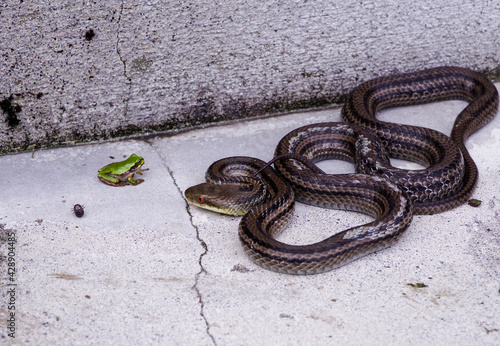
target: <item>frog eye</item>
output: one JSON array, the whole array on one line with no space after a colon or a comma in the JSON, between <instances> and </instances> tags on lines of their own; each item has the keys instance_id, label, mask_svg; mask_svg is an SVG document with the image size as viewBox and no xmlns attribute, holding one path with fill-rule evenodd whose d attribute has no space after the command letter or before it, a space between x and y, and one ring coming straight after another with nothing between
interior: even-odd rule
<instances>
[{"instance_id":1,"label":"frog eye","mask_svg":"<svg viewBox=\"0 0 500 346\"><path fill-rule=\"evenodd\" d=\"M198 196L197 198L197 202L201 204L204 204L206 201L204 196Z\"/></svg>"}]
</instances>

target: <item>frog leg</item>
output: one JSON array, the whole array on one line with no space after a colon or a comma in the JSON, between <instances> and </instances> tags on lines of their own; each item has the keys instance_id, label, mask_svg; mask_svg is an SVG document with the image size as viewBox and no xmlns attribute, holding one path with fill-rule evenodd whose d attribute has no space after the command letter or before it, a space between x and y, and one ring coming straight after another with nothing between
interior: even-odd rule
<instances>
[{"instance_id":1,"label":"frog leg","mask_svg":"<svg viewBox=\"0 0 500 346\"><path fill-rule=\"evenodd\" d=\"M130 184L135 185L137 185L143 182L145 180L143 179L138 179L134 180L133 177L134 177L134 173L130 173L132 174L129 174L127 179Z\"/></svg>"},{"instance_id":2,"label":"frog leg","mask_svg":"<svg viewBox=\"0 0 500 346\"><path fill-rule=\"evenodd\" d=\"M140 175L144 175L143 174L142 172L147 171L149 171L149 168L145 168L147 169L140 169L136 172L135 173Z\"/></svg>"},{"instance_id":3,"label":"frog leg","mask_svg":"<svg viewBox=\"0 0 500 346\"><path fill-rule=\"evenodd\" d=\"M98 175L99 180L100 180L104 183L111 186L122 186L126 185L127 182L125 181L121 181L118 179L110 175L107 175L105 179L104 177Z\"/></svg>"}]
</instances>

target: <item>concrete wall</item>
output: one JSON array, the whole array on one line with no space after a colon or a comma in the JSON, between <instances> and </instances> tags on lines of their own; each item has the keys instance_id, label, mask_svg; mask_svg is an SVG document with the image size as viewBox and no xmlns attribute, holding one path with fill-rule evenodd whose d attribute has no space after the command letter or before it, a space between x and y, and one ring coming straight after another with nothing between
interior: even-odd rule
<instances>
[{"instance_id":1,"label":"concrete wall","mask_svg":"<svg viewBox=\"0 0 500 346\"><path fill-rule=\"evenodd\" d=\"M3 0L0 5L0 146L3 152L149 132L180 129L218 121L330 104L342 100L342 96L360 82L381 75L441 65L460 65L496 75L500 72L500 1L441 0L335 1L232 0L162 1L133 0L83 1Z\"/></svg>"}]
</instances>

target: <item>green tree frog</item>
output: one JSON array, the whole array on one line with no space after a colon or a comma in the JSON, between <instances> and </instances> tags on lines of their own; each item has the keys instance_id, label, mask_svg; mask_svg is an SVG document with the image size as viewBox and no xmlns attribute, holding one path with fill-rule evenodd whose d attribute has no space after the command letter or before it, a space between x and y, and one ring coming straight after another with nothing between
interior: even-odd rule
<instances>
[{"instance_id":1,"label":"green tree frog","mask_svg":"<svg viewBox=\"0 0 500 346\"><path fill-rule=\"evenodd\" d=\"M123 161L109 164L98 170L98 178L104 183L113 186L123 186L129 183L133 185L137 185L143 182L143 179L138 179L134 180L133 178L135 173L142 175L142 172L150 169L140 169L144 163L144 159L134 154L132 154L129 158Z\"/></svg>"}]
</instances>

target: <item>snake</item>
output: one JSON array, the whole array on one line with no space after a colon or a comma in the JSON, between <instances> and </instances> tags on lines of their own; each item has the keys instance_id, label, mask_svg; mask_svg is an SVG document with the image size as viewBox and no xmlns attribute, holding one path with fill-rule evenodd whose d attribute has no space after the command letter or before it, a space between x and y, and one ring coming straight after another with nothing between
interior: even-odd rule
<instances>
[{"instance_id":1,"label":"snake","mask_svg":"<svg viewBox=\"0 0 500 346\"><path fill-rule=\"evenodd\" d=\"M356 259L387 247L397 241L409 226L414 214L434 214L450 210L462 204L470 198L477 183L478 170L465 145L467 138L486 124L496 115L498 108L498 93L492 82L480 73L461 67L445 66L414 72L376 78L360 84L349 95L341 111L342 122L327 122L303 126L290 132L279 141L272 161L268 162L248 157L229 157L214 162L205 173L206 182L187 188L185 198L194 205L221 213L243 216L239 224L239 238L247 255L258 265L275 272L302 275L322 273L344 265ZM305 245L289 245L276 239L292 218L295 201L322 207L360 212L373 217L374 221L339 232L317 243ZM450 137L431 129L382 121L376 118L379 111L388 108L442 101L450 99L466 100L468 104L456 118ZM338 159L354 162L356 173L344 174L325 174L315 163L328 159ZM424 169L408 170L393 167L389 158L397 158L416 162L422 165Z\"/></svg>"}]
</instances>

